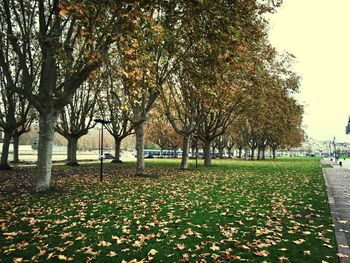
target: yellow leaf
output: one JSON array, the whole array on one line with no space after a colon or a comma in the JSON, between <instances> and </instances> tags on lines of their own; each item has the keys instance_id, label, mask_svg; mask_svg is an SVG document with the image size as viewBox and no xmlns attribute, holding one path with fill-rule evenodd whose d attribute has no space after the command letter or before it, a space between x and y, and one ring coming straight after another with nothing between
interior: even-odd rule
<instances>
[{"instance_id":1,"label":"yellow leaf","mask_svg":"<svg viewBox=\"0 0 350 263\"><path fill-rule=\"evenodd\" d=\"M220 247L219 247L214 244L209 248L214 251L219 251L220 249Z\"/></svg>"},{"instance_id":2,"label":"yellow leaf","mask_svg":"<svg viewBox=\"0 0 350 263\"><path fill-rule=\"evenodd\" d=\"M17 232L6 232L8 233L3 233L4 236L17 236Z\"/></svg>"},{"instance_id":3,"label":"yellow leaf","mask_svg":"<svg viewBox=\"0 0 350 263\"><path fill-rule=\"evenodd\" d=\"M112 257L116 256L118 254L113 251L110 251L109 255L108 253L107 256Z\"/></svg>"},{"instance_id":4,"label":"yellow leaf","mask_svg":"<svg viewBox=\"0 0 350 263\"><path fill-rule=\"evenodd\" d=\"M257 256L263 257L267 257L269 254L269 252L265 250L261 250L263 251L258 251L253 253Z\"/></svg>"},{"instance_id":5,"label":"yellow leaf","mask_svg":"<svg viewBox=\"0 0 350 263\"><path fill-rule=\"evenodd\" d=\"M154 256L159 252L157 250L153 249L151 249L148 253L148 255Z\"/></svg>"},{"instance_id":6,"label":"yellow leaf","mask_svg":"<svg viewBox=\"0 0 350 263\"><path fill-rule=\"evenodd\" d=\"M298 245L299 245L305 242L305 240L304 239L300 239L292 242L294 243Z\"/></svg>"},{"instance_id":7,"label":"yellow leaf","mask_svg":"<svg viewBox=\"0 0 350 263\"><path fill-rule=\"evenodd\" d=\"M67 257L63 255L58 255L58 259L61 260L67 260Z\"/></svg>"}]
</instances>

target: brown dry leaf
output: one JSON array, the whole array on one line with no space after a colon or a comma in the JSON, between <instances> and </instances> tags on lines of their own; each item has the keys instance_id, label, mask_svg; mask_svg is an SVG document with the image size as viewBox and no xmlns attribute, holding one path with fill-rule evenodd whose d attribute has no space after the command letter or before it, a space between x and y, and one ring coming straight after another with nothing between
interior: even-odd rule
<instances>
[{"instance_id":1,"label":"brown dry leaf","mask_svg":"<svg viewBox=\"0 0 350 263\"><path fill-rule=\"evenodd\" d=\"M185 246L182 242L181 244L177 244L177 248L180 250L186 249L185 248Z\"/></svg>"},{"instance_id":2,"label":"brown dry leaf","mask_svg":"<svg viewBox=\"0 0 350 263\"><path fill-rule=\"evenodd\" d=\"M18 233L16 232L6 232L8 233L3 233L4 236L13 236L11 237L16 236L17 236Z\"/></svg>"},{"instance_id":3,"label":"brown dry leaf","mask_svg":"<svg viewBox=\"0 0 350 263\"><path fill-rule=\"evenodd\" d=\"M117 255L118 254L113 251L110 251L109 254L106 255L109 257L113 257Z\"/></svg>"},{"instance_id":4,"label":"brown dry leaf","mask_svg":"<svg viewBox=\"0 0 350 263\"><path fill-rule=\"evenodd\" d=\"M66 261L67 259L67 257L63 255L58 255L58 259L61 260L62 260Z\"/></svg>"},{"instance_id":5,"label":"brown dry leaf","mask_svg":"<svg viewBox=\"0 0 350 263\"><path fill-rule=\"evenodd\" d=\"M298 245L299 245L305 242L305 240L304 239L301 239L293 241L293 243L297 244Z\"/></svg>"},{"instance_id":6,"label":"brown dry leaf","mask_svg":"<svg viewBox=\"0 0 350 263\"><path fill-rule=\"evenodd\" d=\"M159 252L157 250L153 249L151 249L148 253L148 255L154 256Z\"/></svg>"},{"instance_id":7,"label":"brown dry leaf","mask_svg":"<svg viewBox=\"0 0 350 263\"><path fill-rule=\"evenodd\" d=\"M111 246L112 244L109 242L103 241L103 240L99 242L98 246L107 247Z\"/></svg>"},{"instance_id":8,"label":"brown dry leaf","mask_svg":"<svg viewBox=\"0 0 350 263\"><path fill-rule=\"evenodd\" d=\"M258 251L254 252L255 255L261 257L267 257L269 254L269 252L265 250L261 250L263 251Z\"/></svg>"},{"instance_id":9,"label":"brown dry leaf","mask_svg":"<svg viewBox=\"0 0 350 263\"><path fill-rule=\"evenodd\" d=\"M185 255L184 253L182 257L184 262L189 262L189 253L185 253Z\"/></svg>"},{"instance_id":10,"label":"brown dry leaf","mask_svg":"<svg viewBox=\"0 0 350 263\"><path fill-rule=\"evenodd\" d=\"M220 247L215 245L214 243L210 248L211 250L215 251L219 251L220 249Z\"/></svg>"},{"instance_id":11,"label":"brown dry leaf","mask_svg":"<svg viewBox=\"0 0 350 263\"><path fill-rule=\"evenodd\" d=\"M349 258L349 256L341 253L337 253L337 256L340 258Z\"/></svg>"}]
</instances>

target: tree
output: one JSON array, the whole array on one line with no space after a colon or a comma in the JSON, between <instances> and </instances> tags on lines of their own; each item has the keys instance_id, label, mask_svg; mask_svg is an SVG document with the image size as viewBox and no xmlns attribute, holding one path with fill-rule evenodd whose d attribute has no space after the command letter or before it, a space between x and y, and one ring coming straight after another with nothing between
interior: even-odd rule
<instances>
[{"instance_id":1,"label":"tree","mask_svg":"<svg viewBox=\"0 0 350 263\"><path fill-rule=\"evenodd\" d=\"M161 99L165 113L172 127L178 134L182 136L182 157L180 167L182 170L188 169L188 154L190 146L190 141L191 137L197 129L202 118L202 114L199 109L199 102L198 98L200 94L197 85L196 87L193 83L194 78L192 78L190 70L183 69L178 71L171 81L169 80L162 90L161 95Z\"/></svg>"},{"instance_id":2,"label":"tree","mask_svg":"<svg viewBox=\"0 0 350 263\"><path fill-rule=\"evenodd\" d=\"M11 65L1 58L4 57L5 47L11 46L14 54L10 61L15 61L22 73L23 87L12 86L14 90L24 96L39 112L39 125L38 170L35 187L38 192L50 188L51 174L53 138L57 117L62 110L71 100L75 92L91 73L101 65L101 56L107 51L110 44L116 40L111 36L116 32L113 28L120 26L123 20L122 11L127 15L130 6L123 6L121 2L98 2L94 1L74 2L68 2L52 0L39 1L39 0L29 2L22 0L9 1L5 0L0 3L1 16L0 21L6 34L1 34L0 55L0 65L6 76L9 76L12 69ZM37 90L34 84L36 72L39 72Z\"/></svg>"},{"instance_id":3,"label":"tree","mask_svg":"<svg viewBox=\"0 0 350 263\"><path fill-rule=\"evenodd\" d=\"M160 157L163 157L163 150L167 148L171 149L175 152L180 146L183 139L177 134L168 120L165 113L165 110L162 105L158 103L155 107L150 113L147 121L145 127L146 140L154 143L159 146L160 150Z\"/></svg>"},{"instance_id":4,"label":"tree","mask_svg":"<svg viewBox=\"0 0 350 263\"><path fill-rule=\"evenodd\" d=\"M14 163L19 163L19 147L20 137L24 134L30 131L31 129L32 124L37 120L37 114L36 110L32 107L26 99L19 95L16 95L20 98L17 100L16 115L17 126L13 133L13 152L14 158L13 156Z\"/></svg>"},{"instance_id":5,"label":"tree","mask_svg":"<svg viewBox=\"0 0 350 263\"><path fill-rule=\"evenodd\" d=\"M68 142L67 149L67 165L75 166L78 165L77 157L78 139L87 134L89 130L95 126L93 119L96 112L96 103L101 91L101 80L98 75L90 78L82 84L81 88L73 95L73 99L64 108L59 115L57 124L56 125L56 131L61 135L66 138Z\"/></svg>"},{"instance_id":6,"label":"tree","mask_svg":"<svg viewBox=\"0 0 350 263\"><path fill-rule=\"evenodd\" d=\"M0 163L0 169L11 169L8 163L9 148L11 139L13 138L14 163L18 163L19 161L18 153L19 137L26 132L28 132L32 123L36 117L32 108L28 101L22 96L14 92L12 86L15 85L22 86L20 72L18 71L13 72L18 76L8 75L6 79L4 74L1 75L0 84L0 96L1 100L0 113L0 126L4 132L4 138ZM10 50L6 54L7 63L11 63L8 61ZM0 73L4 73L1 69L0 68ZM4 59L3 55L0 59Z\"/></svg>"},{"instance_id":7,"label":"tree","mask_svg":"<svg viewBox=\"0 0 350 263\"><path fill-rule=\"evenodd\" d=\"M130 110L126 107L125 98L122 91L117 87L121 86L120 79L113 77L114 75L119 73L114 71L111 65L111 60L109 59L106 64L105 70L104 74L105 74L103 85L103 90L100 97L98 98L98 102L100 114L103 118L106 118L111 122L105 125L105 126L108 131L114 139L115 145L115 159L111 162L116 163L120 163L121 145L122 140L128 136L134 133L133 128L130 122Z\"/></svg>"}]
</instances>

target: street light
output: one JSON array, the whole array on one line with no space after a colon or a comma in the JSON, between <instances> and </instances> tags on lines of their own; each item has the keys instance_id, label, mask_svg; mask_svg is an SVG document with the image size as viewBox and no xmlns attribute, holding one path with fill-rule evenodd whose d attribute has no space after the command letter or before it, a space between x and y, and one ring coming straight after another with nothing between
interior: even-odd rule
<instances>
[{"instance_id":1,"label":"street light","mask_svg":"<svg viewBox=\"0 0 350 263\"><path fill-rule=\"evenodd\" d=\"M100 182L102 182L103 178L103 129L104 125L110 123L110 121L102 119L95 119L93 120L97 123L101 123L102 129L101 127L101 132L100 141L99 146L100 144Z\"/></svg>"}]
</instances>

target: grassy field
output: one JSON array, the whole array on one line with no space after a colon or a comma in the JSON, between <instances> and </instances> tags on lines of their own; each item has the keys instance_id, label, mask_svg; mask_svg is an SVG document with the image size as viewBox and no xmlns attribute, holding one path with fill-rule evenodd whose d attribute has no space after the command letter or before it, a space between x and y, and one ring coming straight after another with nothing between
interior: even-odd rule
<instances>
[{"instance_id":1,"label":"grassy field","mask_svg":"<svg viewBox=\"0 0 350 263\"><path fill-rule=\"evenodd\" d=\"M332 225L324 182L319 159L284 159L276 161L215 161L212 168L192 168L188 171L178 171L177 166L179 161L163 160L152 160L147 163L149 177L133 177L133 164L106 165L104 183L98 183L98 165L83 166L76 168L55 167L52 190L43 194L36 194L27 191L32 182L33 171L29 168L0 174L0 222L2 232L0 236L0 262L50 261L97 262L135 262L142 261L165 262L194 261L211 262L220 261L281 262L338 262Z\"/></svg>"}]
</instances>

